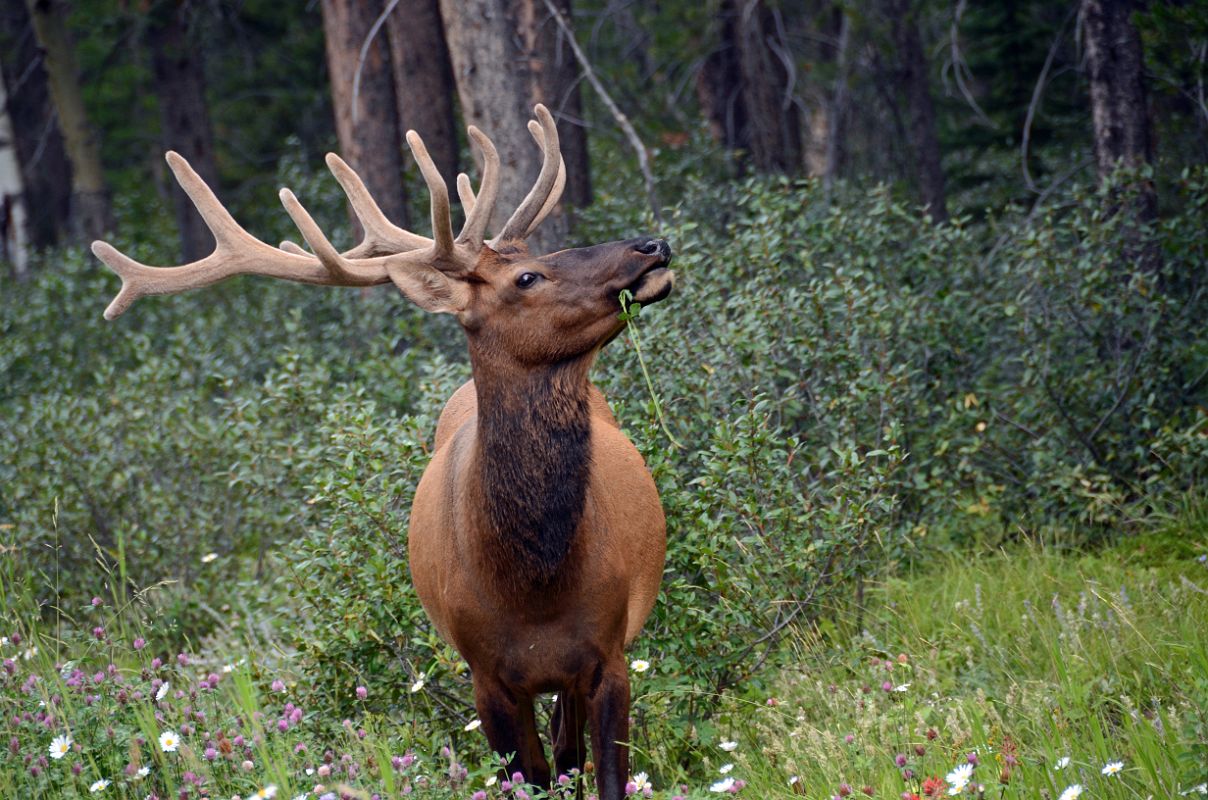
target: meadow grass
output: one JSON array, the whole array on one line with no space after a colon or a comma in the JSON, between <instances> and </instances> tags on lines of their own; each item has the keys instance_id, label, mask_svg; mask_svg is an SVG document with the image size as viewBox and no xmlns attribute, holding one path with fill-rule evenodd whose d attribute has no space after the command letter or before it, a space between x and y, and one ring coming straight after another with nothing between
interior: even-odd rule
<instances>
[{"instance_id":1,"label":"meadow grass","mask_svg":"<svg viewBox=\"0 0 1208 800\"><path fill-rule=\"evenodd\" d=\"M797 661L764 695L729 698L710 744L700 746L693 763L671 763L655 742L635 750L633 792L653 797L896 797L961 795L1069 799L1072 785L1094 798L1148 798L1208 792L1208 695L1208 570L1203 533L1185 532L1170 542L1160 538L1086 555L1033 545L974 558L966 554L937 558L924 569L869 587L863 609L838 609L827 621L797 634ZM403 711L389 718L369 713L345 720L307 703L280 660L253 648L224 652L178 652L157 644L153 596L111 592L77 608L35 608L32 577L8 553L0 557L5 636L1 646L0 796L139 798L366 797L540 797L540 791L502 781L473 721L453 737L420 730ZM643 676L634 674L635 714L641 714ZM59 759L50 750L59 735L72 739ZM107 586L121 586L120 575L105 574Z\"/></svg>"},{"instance_id":2,"label":"meadow grass","mask_svg":"<svg viewBox=\"0 0 1208 800\"><path fill-rule=\"evenodd\" d=\"M952 555L911 576L889 580L867 593L864 612L854 609L803 635L798 643L800 661L761 708L750 705L730 709L731 738L740 746L724 758L758 798L803 795L822 798L863 793L881 797L948 794L955 782L947 777L960 764L974 765L966 790L992 797L1059 797L1071 786L1081 787L1084 798L1142 798L1208 794L1208 671L1208 565L1203 557L1150 558L1142 546L1131 545L1089 556L1031 545L981 557ZM1206 543L1201 530L1197 547L1203 555Z\"/></svg>"}]
</instances>

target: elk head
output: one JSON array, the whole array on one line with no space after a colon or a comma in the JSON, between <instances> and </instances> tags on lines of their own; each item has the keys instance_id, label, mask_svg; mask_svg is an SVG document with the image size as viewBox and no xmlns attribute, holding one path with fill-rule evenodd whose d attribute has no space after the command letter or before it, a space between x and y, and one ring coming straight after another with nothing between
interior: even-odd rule
<instances>
[{"instance_id":1,"label":"elk head","mask_svg":"<svg viewBox=\"0 0 1208 800\"><path fill-rule=\"evenodd\" d=\"M239 274L256 274L319 285L366 286L392 282L406 297L426 311L455 314L471 338L485 342L521 364L550 363L593 352L620 331L618 294L628 288L636 301L647 304L667 297L675 279L667 268L672 253L664 240L646 237L533 256L524 242L556 206L566 180L555 123L545 107L537 104L529 129L544 154L542 169L531 191L493 239L484 238L498 195L500 159L491 140L473 125L467 129L483 158L482 180L477 195L463 172L456 183L467 218L458 236L453 237L447 189L421 138L412 130L406 136L430 192L432 239L406 231L388 221L356 173L334 153L327 156L326 163L344 190L365 234L353 249L339 253L289 189L281 189L280 199L312 252L286 241L276 248L252 236L235 221L185 159L170 151L165 158L216 239L216 250L205 259L178 267L155 268L134 261L105 242L93 242L93 253L122 278L122 289L104 312L112 320L142 296L177 293L206 286Z\"/></svg>"}]
</instances>

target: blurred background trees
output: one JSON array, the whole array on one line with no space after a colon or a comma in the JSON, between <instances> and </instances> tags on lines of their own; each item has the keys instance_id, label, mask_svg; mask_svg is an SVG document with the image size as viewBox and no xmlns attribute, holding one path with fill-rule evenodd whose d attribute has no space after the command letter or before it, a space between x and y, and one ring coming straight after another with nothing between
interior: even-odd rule
<instances>
[{"instance_id":1,"label":"blurred background trees","mask_svg":"<svg viewBox=\"0 0 1208 800\"><path fill-rule=\"evenodd\" d=\"M539 162L523 124L534 101L546 102L558 119L570 181L563 205L582 208L592 202L593 153L621 143L613 117L588 88L552 8L571 20L586 56L655 159L702 134L721 148L731 171L880 181L897 185L935 219L1033 201L1047 188L1093 167L1104 178L1116 165L1176 167L1205 157L1208 116L1203 90L1207 9L1202 1L1079 0L1001 4L934 0L637 2L578 0L335 0L285 5L259 0L144 0L117 4L93 0L4 0L0 30L11 177L5 176L5 239L13 264L16 250L94 236L111 226L110 193L159 215L171 196L181 251L190 259L207 252L209 238L158 159L161 149L176 148L236 206L265 207L273 203L265 177L290 156L309 162L333 148L359 169L387 213L403 224L422 224L425 214L409 208L407 187L416 177L402 135L410 127L422 133L451 186L467 145L459 123L475 123L495 136L505 161L504 207L518 202ZM1132 212L1149 221L1158 213L1160 179L1147 181ZM546 238L562 240L565 223L555 220ZM69 173L70 199L59 198Z\"/></svg>"}]
</instances>

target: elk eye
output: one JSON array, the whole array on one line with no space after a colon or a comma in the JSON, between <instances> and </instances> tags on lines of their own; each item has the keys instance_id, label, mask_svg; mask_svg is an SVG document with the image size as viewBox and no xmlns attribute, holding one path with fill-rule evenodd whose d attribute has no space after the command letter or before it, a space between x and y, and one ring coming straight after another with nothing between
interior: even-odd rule
<instances>
[{"instance_id":1,"label":"elk eye","mask_svg":"<svg viewBox=\"0 0 1208 800\"><path fill-rule=\"evenodd\" d=\"M523 272L516 279L516 285L518 288L525 289L530 287L536 283L539 277L536 273L528 272Z\"/></svg>"}]
</instances>

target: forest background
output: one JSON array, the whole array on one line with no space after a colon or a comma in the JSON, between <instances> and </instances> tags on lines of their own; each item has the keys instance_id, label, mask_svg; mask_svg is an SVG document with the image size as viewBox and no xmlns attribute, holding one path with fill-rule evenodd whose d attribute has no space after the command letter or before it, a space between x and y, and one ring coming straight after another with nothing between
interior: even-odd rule
<instances>
[{"instance_id":1,"label":"forest background","mask_svg":"<svg viewBox=\"0 0 1208 800\"><path fill-rule=\"evenodd\" d=\"M535 246L553 249L659 231L673 243L680 281L670 301L641 313L594 373L659 482L671 538L663 595L635 654L643 664L634 745L660 791L719 784L716 744L733 735L759 745L740 766L753 791L835 795L840 784L919 794L937 734L945 759L991 753L1013 791L1059 793L1051 766L1070 747L1092 741L1099 762L1127 751L1126 779L1098 792L1187 791L1208 778L1208 666L1202 659L1208 475L1208 258L1208 3L1188 1L950 2L444 0L202 1L4 0L0 5L0 230L0 516L9 727L0 787L84 794L97 779L135 797L135 774L165 717L184 733L194 762L155 762L161 791L248 793L268 781L300 790L328 752L348 792L413 788L456 796L490 771L458 772L486 750L472 734L465 667L434 635L408 583L405 547L407 512L442 403L468 374L460 331L387 291L343 292L241 279L185 296L144 300L115 324L100 319L119 282L84 247L100 236L148 263L175 265L207 255L213 240L166 169L163 150L180 151L249 230L268 242L297 237L275 194L289 185L341 247L358 234L322 154L338 151L359 171L392 221L424 233L427 195L402 134L417 128L446 179L477 171L463 125L487 130L505 159L502 207L514 207L538 170L539 153L524 128L536 101L555 112L568 172L567 194ZM72 778L24 745L65 721L84 752ZM150 718L120 695L139 679L192 688ZM223 750L259 711L286 720L279 739ZM891 669L912 670L929 697L865 697ZM446 764L438 780L390 759L409 750ZM96 663L104 689L82 694L71 670ZM982 585L998 587L1005 614L982 606ZM31 705L86 698L58 716ZM213 725L189 721L206 702Z\"/></svg>"}]
</instances>

